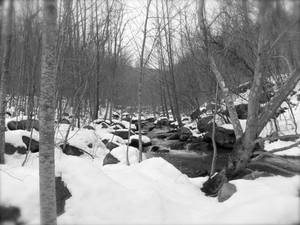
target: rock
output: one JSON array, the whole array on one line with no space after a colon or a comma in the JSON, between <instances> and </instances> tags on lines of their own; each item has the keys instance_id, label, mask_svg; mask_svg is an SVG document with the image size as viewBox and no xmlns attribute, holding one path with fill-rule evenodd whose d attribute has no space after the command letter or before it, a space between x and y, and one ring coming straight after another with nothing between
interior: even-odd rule
<instances>
[{"instance_id":1,"label":"rock","mask_svg":"<svg viewBox=\"0 0 300 225\"><path fill-rule=\"evenodd\" d=\"M16 147L9 143L5 143L5 153L9 155L11 155L15 153L16 152L20 154L26 154L27 148L26 148L22 146L20 146Z\"/></svg>"},{"instance_id":2,"label":"rock","mask_svg":"<svg viewBox=\"0 0 300 225\"><path fill-rule=\"evenodd\" d=\"M119 146L119 145L113 142L108 142L104 145L106 145L107 149L111 150Z\"/></svg>"},{"instance_id":3,"label":"rock","mask_svg":"<svg viewBox=\"0 0 300 225\"><path fill-rule=\"evenodd\" d=\"M31 139L30 150L30 151L34 153L39 152L39 142L33 139ZM22 139L25 144L26 144L27 148L29 147L30 139L30 137L24 136L22 136Z\"/></svg>"},{"instance_id":4,"label":"rock","mask_svg":"<svg viewBox=\"0 0 300 225\"><path fill-rule=\"evenodd\" d=\"M182 127L180 128L179 128L177 132L179 136L179 140L182 141L187 141L192 135L192 133L190 129L186 127Z\"/></svg>"},{"instance_id":5,"label":"rock","mask_svg":"<svg viewBox=\"0 0 300 225\"><path fill-rule=\"evenodd\" d=\"M150 149L151 152L160 153L167 153L170 151L167 149L163 149L159 146L152 146L151 151Z\"/></svg>"},{"instance_id":6,"label":"rock","mask_svg":"<svg viewBox=\"0 0 300 225\"><path fill-rule=\"evenodd\" d=\"M125 128L124 124L117 122L115 122L111 125L114 126L112 125L117 125L121 128L119 129L126 129L126 126Z\"/></svg>"},{"instance_id":7,"label":"rock","mask_svg":"<svg viewBox=\"0 0 300 225\"><path fill-rule=\"evenodd\" d=\"M91 143L90 142L87 146L90 148L93 148L93 144Z\"/></svg>"},{"instance_id":8,"label":"rock","mask_svg":"<svg viewBox=\"0 0 300 225\"><path fill-rule=\"evenodd\" d=\"M30 126L30 122L28 120L12 121L8 122L7 125L8 129L11 130L16 130L20 129L22 130L26 130L28 128L29 130L31 126L35 129L38 131L39 131L39 121L34 119L33 118L32 123Z\"/></svg>"},{"instance_id":9,"label":"rock","mask_svg":"<svg viewBox=\"0 0 300 225\"><path fill-rule=\"evenodd\" d=\"M71 124L69 120L65 118L61 119L58 121L58 123L63 124Z\"/></svg>"},{"instance_id":10,"label":"rock","mask_svg":"<svg viewBox=\"0 0 300 225\"><path fill-rule=\"evenodd\" d=\"M124 139L128 139L128 130L123 129L121 130L116 130L113 132L111 133L118 136ZM136 134L134 132L130 131L130 136Z\"/></svg>"},{"instance_id":11,"label":"rock","mask_svg":"<svg viewBox=\"0 0 300 225\"><path fill-rule=\"evenodd\" d=\"M67 154L68 155L79 156L83 154L84 154L83 151L76 147L68 144L67 143L64 149L63 146L65 145L61 144L60 146L63 151L63 153Z\"/></svg>"},{"instance_id":12,"label":"rock","mask_svg":"<svg viewBox=\"0 0 300 225\"><path fill-rule=\"evenodd\" d=\"M215 138L216 144L220 147L225 148L232 149L236 140L235 136L234 131L230 129L226 129L222 127L216 127L215 134ZM209 132L204 135L204 141L211 143L212 139L212 130L209 131Z\"/></svg>"},{"instance_id":13,"label":"rock","mask_svg":"<svg viewBox=\"0 0 300 225\"><path fill-rule=\"evenodd\" d=\"M166 118L160 118L159 120L158 118L156 125L159 127L165 126L169 126L170 124L169 120Z\"/></svg>"},{"instance_id":14,"label":"rock","mask_svg":"<svg viewBox=\"0 0 300 225\"><path fill-rule=\"evenodd\" d=\"M9 225L10 224L19 225L23 224L23 223L19 221L21 215L21 211L20 208L13 206L8 206L0 205L0 224L6 225L5 224Z\"/></svg>"},{"instance_id":15,"label":"rock","mask_svg":"<svg viewBox=\"0 0 300 225\"><path fill-rule=\"evenodd\" d=\"M137 148L139 147L139 137L138 135L134 135L130 137L130 141L129 146L131 146ZM152 144L150 138L146 137L148 136L142 135L141 138L142 142L142 146L143 148L149 146L153 145Z\"/></svg>"},{"instance_id":16,"label":"rock","mask_svg":"<svg viewBox=\"0 0 300 225\"><path fill-rule=\"evenodd\" d=\"M70 116L69 113L64 112L62 115L64 117L69 117Z\"/></svg>"},{"instance_id":17,"label":"rock","mask_svg":"<svg viewBox=\"0 0 300 225\"><path fill-rule=\"evenodd\" d=\"M214 197L218 195L218 191L222 188L223 184L227 182L227 178L225 174L225 170L222 170L222 171L216 174L211 177L205 182L204 182L202 187L201 190L202 191L204 192L206 196L209 196Z\"/></svg>"},{"instance_id":18,"label":"rock","mask_svg":"<svg viewBox=\"0 0 300 225\"><path fill-rule=\"evenodd\" d=\"M95 130L95 128L89 125L87 125L82 128L90 130Z\"/></svg>"},{"instance_id":19,"label":"rock","mask_svg":"<svg viewBox=\"0 0 300 225\"><path fill-rule=\"evenodd\" d=\"M98 123L101 128L109 128L109 125L105 122L100 122L102 123ZM97 123L96 122L96 124L97 124Z\"/></svg>"},{"instance_id":20,"label":"rock","mask_svg":"<svg viewBox=\"0 0 300 225\"><path fill-rule=\"evenodd\" d=\"M237 114L239 119L247 119L248 111L248 104L240 104L235 106Z\"/></svg>"},{"instance_id":21,"label":"rock","mask_svg":"<svg viewBox=\"0 0 300 225\"><path fill-rule=\"evenodd\" d=\"M221 188L218 192L218 202L223 202L230 198L237 190L235 185L230 183L224 183Z\"/></svg>"},{"instance_id":22,"label":"rock","mask_svg":"<svg viewBox=\"0 0 300 225\"><path fill-rule=\"evenodd\" d=\"M55 177L55 181L56 195L57 215L58 216L62 215L65 211L65 201L71 197L72 196L68 188L66 187L64 182L61 177Z\"/></svg>"},{"instance_id":23,"label":"rock","mask_svg":"<svg viewBox=\"0 0 300 225\"><path fill-rule=\"evenodd\" d=\"M139 148L139 143L138 139L131 139L129 146L136 147L134 148ZM143 147L142 151L144 152L145 151L145 147L151 146L151 142L143 143L142 141L142 147Z\"/></svg>"},{"instance_id":24,"label":"rock","mask_svg":"<svg viewBox=\"0 0 300 225\"><path fill-rule=\"evenodd\" d=\"M213 116L209 116L202 118L198 120L197 125L198 131L201 133L206 132L211 129L212 125L211 121L213 118Z\"/></svg>"},{"instance_id":25,"label":"rock","mask_svg":"<svg viewBox=\"0 0 300 225\"><path fill-rule=\"evenodd\" d=\"M236 105L235 108L239 119L247 119L248 108L248 104L238 104L240 105ZM228 117L229 117L229 113L228 110L226 110L221 113L225 115Z\"/></svg>"},{"instance_id":26,"label":"rock","mask_svg":"<svg viewBox=\"0 0 300 225\"><path fill-rule=\"evenodd\" d=\"M150 123L152 123L156 120L155 119L154 117L148 117L150 118L146 118L146 121Z\"/></svg>"},{"instance_id":27,"label":"rock","mask_svg":"<svg viewBox=\"0 0 300 225\"><path fill-rule=\"evenodd\" d=\"M12 115L10 112L6 112L5 115L7 115L9 117L13 116Z\"/></svg>"},{"instance_id":28,"label":"rock","mask_svg":"<svg viewBox=\"0 0 300 225\"><path fill-rule=\"evenodd\" d=\"M112 154L108 153L105 157L103 161L103 166L109 164L116 164L120 162L117 158L115 158Z\"/></svg>"},{"instance_id":29,"label":"rock","mask_svg":"<svg viewBox=\"0 0 300 225\"><path fill-rule=\"evenodd\" d=\"M175 133L170 135L165 139L168 140L178 140L180 136L179 135L178 133Z\"/></svg>"},{"instance_id":30,"label":"rock","mask_svg":"<svg viewBox=\"0 0 300 225\"><path fill-rule=\"evenodd\" d=\"M190 114L190 117L192 121L193 121L199 118L201 114L201 112L199 108L198 108Z\"/></svg>"}]
</instances>

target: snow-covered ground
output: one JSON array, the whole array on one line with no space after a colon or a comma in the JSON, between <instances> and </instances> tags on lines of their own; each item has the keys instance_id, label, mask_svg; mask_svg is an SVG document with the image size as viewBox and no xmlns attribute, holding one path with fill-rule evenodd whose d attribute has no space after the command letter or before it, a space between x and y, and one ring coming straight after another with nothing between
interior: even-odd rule
<instances>
[{"instance_id":1,"label":"snow-covered ground","mask_svg":"<svg viewBox=\"0 0 300 225\"><path fill-rule=\"evenodd\" d=\"M261 178L254 180L236 180L231 182L237 186L237 191L230 199L220 204L216 198L206 197L200 188L207 177L190 179L170 164L161 158L153 158L145 160L141 163L128 166L121 164L102 166L100 158L94 159L63 155L57 148L56 153L56 174L61 176L73 196L66 201L65 213L58 217L58 224L169 224L295 224L299 222L299 198L300 176L288 178L278 176ZM24 167L9 164L0 166L1 180L1 204L19 206L22 212L22 219L28 224L39 224L38 158L36 154L32 154L28 164Z\"/></svg>"},{"instance_id":2,"label":"snow-covered ground","mask_svg":"<svg viewBox=\"0 0 300 225\"><path fill-rule=\"evenodd\" d=\"M229 181L237 187L237 192L225 202L219 203L217 198L206 197L200 189L208 177L194 178L189 178L162 158L150 158L138 163L138 149L129 146L129 156L130 166L126 166L126 141L111 133L114 129L108 128L104 129L101 125L91 124L96 130L80 129L76 128L70 131L68 138L68 143L84 150L93 155L94 159L84 153L81 157L65 155L59 147L55 148L56 175L61 176L73 196L66 201L65 213L58 217L58 224L153 224L300 224L299 212L300 208L300 176L288 177L277 176L269 177L261 177L255 180L239 180ZM29 153L27 161L24 167L20 166L26 156L16 153L12 155L6 155L6 165L0 165L0 204L21 207L21 219L27 224L39 224L39 188L38 153ZM300 133L300 104L293 107L297 129L288 110L279 117L278 125L280 129L279 135ZM7 131L6 137L8 142L15 146L25 146L22 140L22 135L29 136L31 132L25 131ZM110 153L115 157L121 162L117 164L103 166L103 159L109 151L103 143L104 140L116 143L120 146L115 148ZM56 145L62 143L69 128L67 124L60 124L56 129ZM265 150L271 150L290 145L296 142L277 141L271 143L265 142ZM300 156L300 146L275 154ZM263 137L269 134L275 129L269 123L262 133ZM196 123L186 123L186 127L195 128ZM38 141L38 133L34 130L33 135L34 139ZM241 124L244 130L247 122L241 119ZM149 138L143 135L143 142L150 142ZM127 129L130 123L121 121ZM232 125L224 124L223 127L230 129ZM192 129L194 136L199 135ZM131 139L137 137L132 135Z\"/></svg>"}]
</instances>

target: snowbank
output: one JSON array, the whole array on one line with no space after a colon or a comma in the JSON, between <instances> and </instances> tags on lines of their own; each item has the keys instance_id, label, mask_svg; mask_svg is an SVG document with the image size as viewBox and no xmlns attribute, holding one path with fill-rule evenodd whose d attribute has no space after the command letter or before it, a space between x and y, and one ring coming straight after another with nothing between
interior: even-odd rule
<instances>
[{"instance_id":1,"label":"snowbank","mask_svg":"<svg viewBox=\"0 0 300 225\"><path fill-rule=\"evenodd\" d=\"M26 146L22 139L22 136L26 136L30 138L31 136L31 132L23 130L9 130L5 132L5 142L8 143L12 144L15 147L25 147L26 149ZM39 134L34 128L32 134L32 139L39 141Z\"/></svg>"},{"instance_id":2,"label":"snowbank","mask_svg":"<svg viewBox=\"0 0 300 225\"><path fill-rule=\"evenodd\" d=\"M160 158L153 158L145 160L141 163L128 166L117 164L102 167L99 160L64 155L56 152L56 174L61 175L63 180L72 194L71 198L66 201L65 213L58 218L58 224L198 224L275 224L294 224L299 223L299 201L298 192L300 185L300 176L289 178L277 176L260 178L256 180L238 180L232 181L237 187L237 192L228 200L222 203L218 203L216 198L207 197L199 190L206 178L198 178L190 179L179 171L172 165ZM38 174L37 163L20 167L5 165L0 165L1 185L1 201L6 204L12 204L21 208L23 220L28 224L39 224L39 213Z\"/></svg>"}]
</instances>

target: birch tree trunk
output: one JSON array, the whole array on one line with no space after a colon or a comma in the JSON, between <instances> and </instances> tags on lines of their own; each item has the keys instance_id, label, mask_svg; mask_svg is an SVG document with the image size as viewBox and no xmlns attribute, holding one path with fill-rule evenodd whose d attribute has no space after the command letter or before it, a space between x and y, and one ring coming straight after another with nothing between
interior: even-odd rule
<instances>
[{"instance_id":1,"label":"birch tree trunk","mask_svg":"<svg viewBox=\"0 0 300 225\"><path fill-rule=\"evenodd\" d=\"M11 47L12 35L12 26L14 6L13 7L14 2L13 0L9 0L7 1L8 5L8 9L7 10L3 10L3 14L2 35L2 41L1 46L2 44L3 57L2 59L3 61L1 73L0 94L0 164L4 164L5 162L4 156L5 148L5 120L6 104L7 84L9 76L10 71L9 70L10 59L12 46Z\"/></svg>"},{"instance_id":2,"label":"birch tree trunk","mask_svg":"<svg viewBox=\"0 0 300 225\"><path fill-rule=\"evenodd\" d=\"M144 54L146 41L147 35L147 30L148 18L150 5L152 0L147 0L146 15L144 23L143 36L143 40L141 49L140 62L140 74L138 86L138 125L139 145L139 162L143 161L142 160L142 143L141 122L141 118L142 108L141 110L142 104L142 88L144 73Z\"/></svg>"},{"instance_id":3,"label":"birch tree trunk","mask_svg":"<svg viewBox=\"0 0 300 225\"><path fill-rule=\"evenodd\" d=\"M39 160L40 193L40 217L42 225L56 225L56 202L55 182L54 137L55 98L56 80L56 61L55 57L56 39L56 32L57 26L56 22L57 14L57 5L56 0L44 0L43 4L42 47L42 61L40 91L39 111L40 129Z\"/></svg>"}]
</instances>

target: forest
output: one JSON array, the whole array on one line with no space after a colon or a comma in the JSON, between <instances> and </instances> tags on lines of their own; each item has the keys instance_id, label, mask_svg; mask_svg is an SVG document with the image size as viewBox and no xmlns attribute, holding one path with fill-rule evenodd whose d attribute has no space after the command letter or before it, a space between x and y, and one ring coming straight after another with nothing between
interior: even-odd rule
<instances>
[{"instance_id":1,"label":"forest","mask_svg":"<svg viewBox=\"0 0 300 225\"><path fill-rule=\"evenodd\" d=\"M131 224L299 224L300 181L300 0L33 0L0 0L0 209L0 224Z\"/></svg>"}]
</instances>

